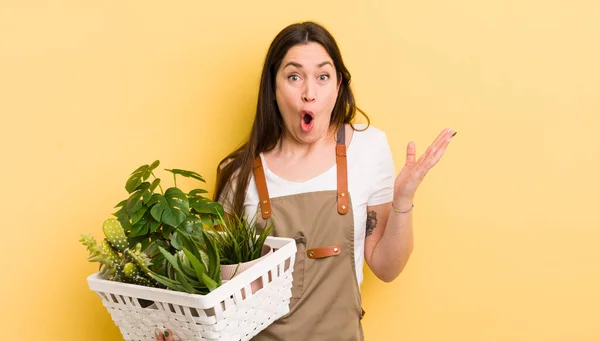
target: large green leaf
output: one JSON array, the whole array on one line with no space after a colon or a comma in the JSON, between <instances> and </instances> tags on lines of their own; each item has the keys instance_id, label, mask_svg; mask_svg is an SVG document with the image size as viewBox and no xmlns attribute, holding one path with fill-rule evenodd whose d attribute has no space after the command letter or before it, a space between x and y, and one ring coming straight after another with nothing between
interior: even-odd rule
<instances>
[{"instance_id":1,"label":"large green leaf","mask_svg":"<svg viewBox=\"0 0 600 341\"><path fill-rule=\"evenodd\" d=\"M187 196L179 189L175 187L171 187L166 190L164 196L156 197L157 203L152 207L151 212L152 216L157 220L162 222L170 226L175 227L179 226L186 218L189 212L189 202Z\"/></svg>"},{"instance_id":2,"label":"large green leaf","mask_svg":"<svg viewBox=\"0 0 600 341\"><path fill-rule=\"evenodd\" d=\"M127 181L125 187L129 194L130 193L134 192L142 182L148 179L152 172L160 164L159 160L155 160L151 165L145 165L141 166L133 172Z\"/></svg>"},{"instance_id":3,"label":"large green leaf","mask_svg":"<svg viewBox=\"0 0 600 341\"><path fill-rule=\"evenodd\" d=\"M139 210L142 208L143 203L149 202L152 196L151 185L149 182L142 182L138 187L131 195L127 201L125 206L128 213L132 216Z\"/></svg>"},{"instance_id":4,"label":"large green leaf","mask_svg":"<svg viewBox=\"0 0 600 341\"><path fill-rule=\"evenodd\" d=\"M201 175L195 172L186 170L178 169L164 169L174 174L180 175L182 176L196 179L202 182L206 182L202 177Z\"/></svg>"}]
</instances>

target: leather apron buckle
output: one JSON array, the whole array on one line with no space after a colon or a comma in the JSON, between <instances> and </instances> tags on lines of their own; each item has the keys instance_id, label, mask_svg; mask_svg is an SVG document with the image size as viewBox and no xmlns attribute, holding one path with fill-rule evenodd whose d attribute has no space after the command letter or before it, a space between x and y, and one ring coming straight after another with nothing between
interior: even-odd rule
<instances>
[{"instance_id":1,"label":"leather apron buckle","mask_svg":"<svg viewBox=\"0 0 600 341\"><path fill-rule=\"evenodd\" d=\"M337 256L342 253L340 252L342 251L341 247L337 245L332 245L334 246L329 246L317 248L310 249L306 251L307 257L310 259L316 259L329 257L333 256Z\"/></svg>"}]
</instances>

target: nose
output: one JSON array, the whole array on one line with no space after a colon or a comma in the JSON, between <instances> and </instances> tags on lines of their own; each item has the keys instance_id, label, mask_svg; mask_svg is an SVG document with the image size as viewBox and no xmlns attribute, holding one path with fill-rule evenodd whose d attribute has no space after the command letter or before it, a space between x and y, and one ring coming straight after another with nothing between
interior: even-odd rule
<instances>
[{"instance_id":1,"label":"nose","mask_svg":"<svg viewBox=\"0 0 600 341\"><path fill-rule=\"evenodd\" d=\"M303 102L313 102L316 100L315 87L311 82L306 82L303 90L302 97Z\"/></svg>"}]
</instances>

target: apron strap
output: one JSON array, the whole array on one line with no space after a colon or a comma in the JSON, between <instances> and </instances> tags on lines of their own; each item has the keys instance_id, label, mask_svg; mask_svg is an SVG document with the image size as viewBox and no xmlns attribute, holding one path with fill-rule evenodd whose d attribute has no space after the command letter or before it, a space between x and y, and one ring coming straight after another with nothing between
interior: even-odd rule
<instances>
[{"instance_id":1,"label":"apron strap","mask_svg":"<svg viewBox=\"0 0 600 341\"><path fill-rule=\"evenodd\" d=\"M347 164L345 138L345 125L342 125L337 134L336 156L337 174L337 205L338 213L343 215L347 213L349 209L348 204L348 189ZM262 218L265 220L271 216L271 204L261 157L257 156L254 161L253 173L254 175L259 197L259 202L261 209Z\"/></svg>"},{"instance_id":2,"label":"apron strap","mask_svg":"<svg viewBox=\"0 0 600 341\"><path fill-rule=\"evenodd\" d=\"M337 136L336 154L337 176L337 203L338 213L343 215L347 213L349 209L348 206L348 188L347 167L347 163L345 137L345 125L344 123L338 131Z\"/></svg>"},{"instance_id":3,"label":"apron strap","mask_svg":"<svg viewBox=\"0 0 600 341\"><path fill-rule=\"evenodd\" d=\"M262 218L266 220L271 216L271 204L267 186L266 179L263 166L262 161L260 156L255 158L253 171L258 192L261 210Z\"/></svg>"}]
</instances>

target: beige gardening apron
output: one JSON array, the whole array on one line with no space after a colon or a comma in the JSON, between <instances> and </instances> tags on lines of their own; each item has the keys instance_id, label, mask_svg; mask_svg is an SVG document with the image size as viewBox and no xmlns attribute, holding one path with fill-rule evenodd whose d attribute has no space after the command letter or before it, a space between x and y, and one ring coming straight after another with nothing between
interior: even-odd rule
<instances>
[{"instance_id":1,"label":"beige gardening apron","mask_svg":"<svg viewBox=\"0 0 600 341\"><path fill-rule=\"evenodd\" d=\"M264 171L260 157L255 160L254 174L260 201L259 207L260 215L259 223L263 226L269 219L275 225L273 236L295 238L297 246L297 251L293 274L292 294L289 314L278 320L252 339L258 341L355 341L364 339L360 321L364 313L361 308L361 298L355 271L354 244L354 222L348 190L345 136L345 126L338 133L338 142L336 146L337 190L313 192L274 198L269 197Z\"/></svg>"}]
</instances>

